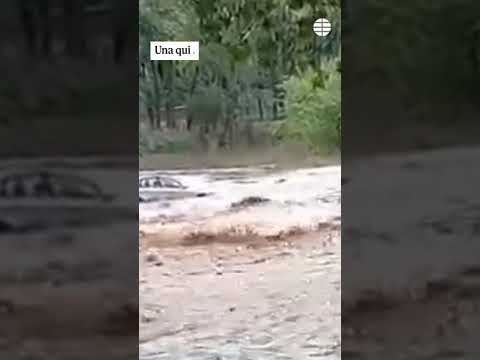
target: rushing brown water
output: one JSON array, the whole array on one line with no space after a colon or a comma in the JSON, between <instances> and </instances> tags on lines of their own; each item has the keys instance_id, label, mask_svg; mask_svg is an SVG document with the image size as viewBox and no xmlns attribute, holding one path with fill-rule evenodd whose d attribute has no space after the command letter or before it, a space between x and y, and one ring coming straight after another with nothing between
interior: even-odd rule
<instances>
[{"instance_id":1,"label":"rushing brown water","mask_svg":"<svg viewBox=\"0 0 480 360\"><path fill-rule=\"evenodd\" d=\"M475 359L480 352L478 337L480 314L480 244L478 240L480 211L478 196L480 173L478 165L479 148L448 148L434 151L380 156L372 159L359 160L348 165L342 175L348 182L341 190L346 199L343 232L342 270L345 275L342 279L342 342L344 359Z\"/></svg>"},{"instance_id":2,"label":"rushing brown water","mask_svg":"<svg viewBox=\"0 0 480 360\"><path fill-rule=\"evenodd\" d=\"M0 354L9 359L75 359L96 357L101 353L101 358L130 359L138 354L130 352L136 348L137 341L135 312L137 299L131 293L137 281L137 263L132 261L132 254L137 250L137 221L136 196L131 190L135 183L127 182L137 174L136 162L125 160L125 164L118 164L110 160L84 160L59 159L49 160L1 162L0 176L5 176L21 170L37 171L41 169L90 179L107 192L116 196L115 200L107 204L88 199L42 199L27 196L21 199L0 199L0 253L2 257L0 263L0 320L2 324L0 332ZM123 311L126 305L133 309L130 320Z\"/></svg>"},{"instance_id":3,"label":"rushing brown water","mask_svg":"<svg viewBox=\"0 0 480 360\"><path fill-rule=\"evenodd\" d=\"M140 359L340 359L340 354L340 170L338 166L285 172L278 172L271 168L233 169L181 173L169 172L190 187L186 191L208 192L213 194L209 197L159 201L141 206L140 311ZM248 196L256 196L269 199L267 203L232 211L230 205Z\"/></svg>"}]
</instances>

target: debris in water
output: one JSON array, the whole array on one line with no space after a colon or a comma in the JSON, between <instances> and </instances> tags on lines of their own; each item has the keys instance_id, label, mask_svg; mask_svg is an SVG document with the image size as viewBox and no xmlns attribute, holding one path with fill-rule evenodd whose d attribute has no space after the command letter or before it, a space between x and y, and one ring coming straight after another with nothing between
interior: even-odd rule
<instances>
[{"instance_id":1,"label":"debris in water","mask_svg":"<svg viewBox=\"0 0 480 360\"><path fill-rule=\"evenodd\" d=\"M151 252L146 255L146 259L145 260L150 263L153 263L159 261L159 258L157 254Z\"/></svg>"},{"instance_id":2,"label":"debris in water","mask_svg":"<svg viewBox=\"0 0 480 360\"><path fill-rule=\"evenodd\" d=\"M256 206L257 205L266 203L271 201L272 200L266 198L255 196L251 196L245 198L238 202L235 202L231 204L231 208L240 208L252 206Z\"/></svg>"},{"instance_id":3,"label":"debris in water","mask_svg":"<svg viewBox=\"0 0 480 360\"><path fill-rule=\"evenodd\" d=\"M15 311L15 307L13 302L9 300L5 299L0 299L0 313L12 313Z\"/></svg>"},{"instance_id":4,"label":"debris in water","mask_svg":"<svg viewBox=\"0 0 480 360\"><path fill-rule=\"evenodd\" d=\"M223 275L223 268L221 263L217 263L219 264L212 264L215 271L217 275Z\"/></svg>"}]
</instances>

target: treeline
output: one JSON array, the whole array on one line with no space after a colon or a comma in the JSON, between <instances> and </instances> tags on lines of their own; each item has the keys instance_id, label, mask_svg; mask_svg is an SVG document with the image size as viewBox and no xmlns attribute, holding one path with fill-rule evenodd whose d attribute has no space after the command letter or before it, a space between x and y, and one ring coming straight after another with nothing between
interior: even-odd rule
<instances>
[{"instance_id":1,"label":"treeline","mask_svg":"<svg viewBox=\"0 0 480 360\"><path fill-rule=\"evenodd\" d=\"M306 91L291 83L297 80L301 82L312 81L310 90L324 89L334 82L340 85L340 0L268 0L248 1L226 0L140 0L140 86L141 136L141 143L145 143L145 138L152 129L159 132L177 128L185 128L196 135L206 148L212 143L221 148L232 148L241 134L247 139L252 137L252 124L256 122L271 122L277 120L296 121L289 116L299 117L298 111L291 111L288 104L293 98L296 103L306 101L304 106L313 107L312 101L287 91ZM183 41L200 41L200 61L149 61L149 41ZM313 22L320 17L329 18L333 24L333 34L323 39L315 35L312 30ZM277 135L281 138L293 133L297 135L309 130L294 131L289 127L280 129ZM335 131L339 130L339 92L337 101L338 111L333 117ZM309 124L317 119L309 115L309 120L298 121L299 126ZM178 107L184 108L185 119L176 117Z\"/></svg>"},{"instance_id":2,"label":"treeline","mask_svg":"<svg viewBox=\"0 0 480 360\"><path fill-rule=\"evenodd\" d=\"M383 1L368 0L364 1L344 0L343 4L344 8L344 18L343 45L347 52L345 60L348 71L346 94L355 94L363 98L359 101L369 101L364 99L361 91L355 91L360 84L367 84L385 94L390 94L400 106L417 111L412 120L432 119L435 111L438 119L443 119L447 116L453 117L458 109L446 109L446 107L469 103L474 104L478 103L478 83L480 76L480 3L473 0L445 0L432 2L410 1L399 2L391 0Z\"/></svg>"},{"instance_id":3,"label":"treeline","mask_svg":"<svg viewBox=\"0 0 480 360\"><path fill-rule=\"evenodd\" d=\"M427 2L409 0L400 2L391 0L381 1L368 0L364 1L343 0L343 30L342 34L343 64L346 70L343 76L343 111L349 124L343 131L342 153L351 156L358 156L377 151L410 151L464 143L478 143L480 132L478 125L478 85L480 78L479 64L480 54L480 20L479 15L480 3L474 0L446 0Z\"/></svg>"},{"instance_id":4,"label":"treeline","mask_svg":"<svg viewBox=\"0 0 480 360\"><path fill-rule=\"evenodd\" d=\"M0 71L2 75L0 86L0 119L4 125L17 125L23 123L18 119L36 118L40 115L64 113L73 113L73 108L77 111L91 111L94 106L113 109L109 101L110 94L123 91L122 96L131 98L132 94L121 82L120 75L133 66L135 75L132 84L136 79L136 68L138 45L138 36L137 3L127 0L20 0L4 2L0 16L0 29L3 35L0 44Z\"/></svg>"},{"instance_id":5,"label":"treeline","mask_svg":"<svg viewBox=\"0 0 480 360\"><path fill-rule=\"evenodd\" d=\"M80 58L91 58L98 57L102 47L97 39L102 38L104 47L109 46L111 59L119 64L126 51L126 45L129 38L136 43L135 35L137 31L132 25L136 22L126 20L136 13L136 4L126 0L42 0L21 0L14 3L4 4L11 9L5 13L10 19L3 19L11 25L7 29L16 29L23 34L23 40L17 46L23 49L25 53L38 59L47 59L54 60L61 57Z\"/></svg>"}]
</instances>

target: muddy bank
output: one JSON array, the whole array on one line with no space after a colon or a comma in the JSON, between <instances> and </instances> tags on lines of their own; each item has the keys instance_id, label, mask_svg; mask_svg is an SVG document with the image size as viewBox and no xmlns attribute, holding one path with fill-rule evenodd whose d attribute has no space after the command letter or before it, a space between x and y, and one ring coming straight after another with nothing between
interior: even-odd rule
<instances>
[{"instance_id":1,"label":"muddy bank","mask_svg":"<svg viewBox=\"0 0 480 360\"><path fill-rule=\"evenodd\" d=\"M210 244L190 246L158 248L145 246L141 251L140 300L140 338L142 359L163 359L184 358L188 359L233 358L296 359L300 358L340 359L340 251L339 230L273 243L242 242L235 244Z\"/></svg>"},{"instance_id":2,"label":"muddy bank","mask_svg":"<svg viewBox=\"0 0 480 360\"><path fill-rule=\"evenodd\" d=\"M480 178L480 172L474 164L480 152L459 149L383 158L367 163L358 162L358 167L350 174L343 174L349 181L342 189L345 199L352 199L351 204L346 204L348 221L343 229L344 239L349 244L344 248L345 272L350 264L355 264L355 275L344 278L346 292L342 295L346 305L352 303L368 290L381 290L386 298L409 299L412 292L421 292L428 282L450 277L480 263L480 244L471 241L476 234L479 205L475 196ZM381 168L390 170L376 178L371 176L375 171L377 162L381 162ZM369 211L370 206L385 209L381 217L377 211ZM363 244L369 250L362 252Z\"/></svg>"},{"instance_id":3,"label":"muddy bank","mask_svg":"<svg viewBox=\"0 0 480 360\"><path fill-rule=\"evenodd\" d=\"M355 309L342 315L342 358L349 359L383 359L387 358L400 359L464 359L475 358L479 351L478 338L478 332L480 328L480 309L479 276L463 274L445 281L427 285L427 291L408 300L376 297L374 301L357 302Z\"/></svg>"},{"instance_id":4,"label":"muddy bank","mask_svg":"<svg viewBox=\"0 0 480 360\"><path fill-rule=\"evenodd\" d=\"M469 148L436 151L377 158L371 161L358 161L355 166L345 166L353 172L341 175L348 181L342 189L345 201L343 240L346 244L342 253L342 306L343 333L347 335L344 349L346 358L381 359L397 353L397 358L434 359L472 358L479 350L476 339L480 306L479 277L480 247L477 241L480 204L476 200L480 173L476 164L480 150ZM381 214L377 208L386 209Z\"/></svg>"},{"instance_id":5,"label":"muddy bank","mask_svg":"<svg viewBox=\"0 0 480 360\"><path fill-rule=\"evenodd\" d=\"M200 152L195 154L191 152L180 154L147 154L140 159L139 166L142 171L150 170L165 169L180 170L185 169L189 170L196 169L222 169L239 167L240 168L247 168L260 166L264 164L275 164L280 168L293 170L302 167L334 166L340 164L340 158L339 154L319 157L311 155L303 145L299 147L286 144L274 147L269 146L265 147L255 148L248 147L237 149L233 151L214 151L208 154Z\"/></svg>"}]
</instances>

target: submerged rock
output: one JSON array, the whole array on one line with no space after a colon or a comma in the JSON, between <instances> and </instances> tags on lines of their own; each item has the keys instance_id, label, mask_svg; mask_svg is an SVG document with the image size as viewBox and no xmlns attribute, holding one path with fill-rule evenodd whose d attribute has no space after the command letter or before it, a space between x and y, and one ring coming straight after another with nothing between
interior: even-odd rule
<instances>
[{"instance_id":1,"label":"submerged rock","mask_svg":"<svg viewBox=\"0 0 480 360\"><path fill-rule=\"evenodd\" d=\"M144 203L153 202L157 200L158 199L153 198L143 197L145 196L139 195L139 203Z\"/></svg>"},{"instance_id":2,"label":"submerged rock","mask_svg":"<svg viewBox=\"0 0 480 360\"><path fill-rule=\"evenodd\" d=\"M245 198L238 202L235 202L231 204L231 208L241 208L245 207L254 206L266 203L271 201L272 200L266 198L255 196L251 196Z\"/></svg>"}]
</instances>

